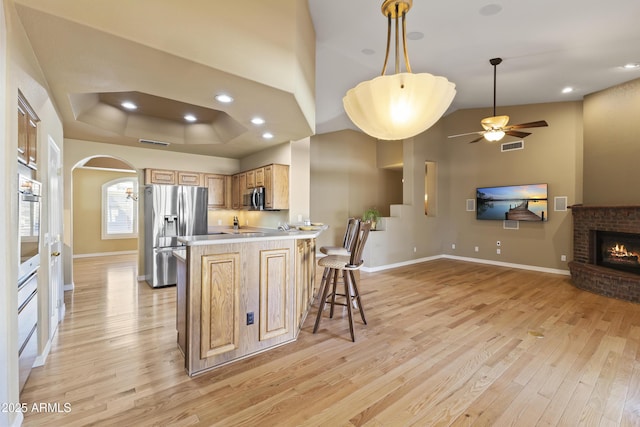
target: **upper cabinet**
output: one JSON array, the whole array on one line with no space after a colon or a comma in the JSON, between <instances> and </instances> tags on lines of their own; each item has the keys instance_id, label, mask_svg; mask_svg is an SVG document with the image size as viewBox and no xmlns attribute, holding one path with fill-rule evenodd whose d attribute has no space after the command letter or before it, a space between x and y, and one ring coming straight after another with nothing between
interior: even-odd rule
<instances>
[{"instance_id":1,"label":"upper cabinet","mask_svg":"<svg viewBox=\"0 0 640 427\"><path fill-rule=\"evenodd\" d=\"M265 209L282 210L289 209L289 165L271 164L265 166L236 174L232 176L227 175L156 169L144 169L145 184L184 185L202 186L208 188L208 209L243 209L243 197L247 191L257 187L265 187Z\"/></svg>"},{"instance_id":2,"label":"upper cabinet","mask_svg":"<svg viewBox=\"0 0 640 427\"><path fill-rule=\"evenodd\" d=\"M177 172L172 170L149 169L145 169L145 185L152 184L177 185Z\"/></svg>"},{"instance_id":3,"label":"upper cabinet","mask_svg":"<svg viewBox=\"0 0 640 427\"><path fill-rule=\"evenodd\" d=\"M20 91L18 93L18 160L33 169L37 169L37 130L39 119L29 104Z\"/></svg>"},{"instance_id":4,"label":"upper cabinet","mask_svg":"<svg viewBox=\"0 0 640 427\"><path fill-rule=\"evenodd\" d=\"M255 174L255 170L248 170L250 171L246 171L246 189L252 189L256 187Z\"/></svg>"},{"instance_id":5,"label":"upper cabinet","mask_svg":"<svg viewBox=\"0 0 640 427\"><path fill-rule=\"evenodd\" d=\"M199 186L203 186L203 173L177 171L177 177L178 185Z\"/></svg>"},{"instance_id":6,"label":"upper cabinet","mask_svg":"<svg viewBox=\"0 0 640 427\"><path fill-rule=\"evenodd\" d=\"M230 207L228 201L230 177L226 175L216 174L204 174L204 185L208 190L208 209L222 209Z\"/></svg>"},{"instance_id":7,"label":"upper cabinet","mask_svg":"<svg viewBox=\"0 0 640 427\"><path fill-rule=\"evenodd\" d=\"M246 191L258 187L265 187L265 208L270 209L289 209L289 166L280 164L271 164L234 175L232 179L232 201L231 206L234 210L242 208L242 198Z\"/></svg>"},{"instance_id":8,"label":"upper cabinet","mask_svg":"<svg viewBox=\"0 0 640 427\"><path fill-rule=\"evenodd\" d=\"M273 164L264 167L265 206L268 209L289 209L289 165Z\"/></svg>"}]
</instances>

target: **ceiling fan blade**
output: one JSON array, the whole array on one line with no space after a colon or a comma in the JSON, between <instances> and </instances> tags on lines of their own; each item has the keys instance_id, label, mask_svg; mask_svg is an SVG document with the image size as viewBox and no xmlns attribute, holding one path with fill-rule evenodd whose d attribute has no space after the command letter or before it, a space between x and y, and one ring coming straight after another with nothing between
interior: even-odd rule
<instances>
[{"instance_id":1,"label":"ceiling fan blade","mask_svg":"<svg viewBox=\"0 0 640 427\"><path fill-rule=\"evenodd\" d=\"M484 137L485 136L481 136L471 141L468 142L470 143L475 143L482 140Z\"/></svg>"},{"instance_id":2,"label":"ceiling fan blade","mask_svg":"<svg viewBox=\"0 0 640 427\"><path fill-rule=\"evenodd\" d=\"M512 130L508 130L504 132L506 133L504 134L520 138L523 138L531 134L532 133L526 132L516 131Z\"/></svg>"},{"instance_id":3,"label":"ceiling fan blade","mask_svg":"<svg viewBox=\"0 0 640 427\"><path fill-rule=\"evenodd\" d=\"M527 128L540 127L544 127L548 126L547 122L543 120L539 121L513 125L506 127L506 129L518 129Z\"/></svg>"},{"instance_id":4,"label":"ceiling fan blade","mask_svg":"<svg viewBox=\"0 0 640 427\"><path fill-rule=\"evenodd\" d=\"M470 135L477 134L483 134L486 132L484 131L475 131L477 132L462 133L464 134L449 135L448 138L452 138L457 137Z\"/></svg>"}]
</instances>

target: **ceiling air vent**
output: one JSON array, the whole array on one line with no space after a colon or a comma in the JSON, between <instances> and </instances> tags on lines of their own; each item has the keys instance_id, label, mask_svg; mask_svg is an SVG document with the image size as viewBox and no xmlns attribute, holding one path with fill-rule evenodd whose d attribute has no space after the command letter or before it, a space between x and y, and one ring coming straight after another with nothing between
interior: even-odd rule
<instances>
[{"instance_id":1,"label":"ceiling air vent","mask_svg":"<svg viewBox=\"0 0 640 427\"><path fill-rule=\"evenodd\" d=\"M501 152L524 149L524 143L523 139L518 141L506 143L501 144Z\"/></svg>"},{"instance_id":2,"label":"ceiling air vent","mask_svg":"<svg viewBox=\"0 0 640 427\"><path fill-rule=\"evenodd\" d=\"M165 146L167 146L171 144L168 142L153 140L148 139L144 139L140 138L139 141L141 143L154 145Z\"/></svg>"}]
</instances>

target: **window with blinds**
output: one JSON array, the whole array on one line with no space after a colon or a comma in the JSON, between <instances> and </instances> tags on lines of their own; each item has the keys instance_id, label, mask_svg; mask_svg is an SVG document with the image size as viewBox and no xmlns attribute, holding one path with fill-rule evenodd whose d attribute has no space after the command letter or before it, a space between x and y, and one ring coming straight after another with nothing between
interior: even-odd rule
<instances>
[{"instance_id":1,"label":"window with blinds","mask_svg":"<svg viewBox=\"0 0 640 427\"><path fill-rule=\"evenodd\" d=\"M137 194L138 182L136 178L120 178L103 184L102 189L102 239L111 239L134 238L138 236L138 217L137 219L138 208L135 194Z\"/></svg>"}]
</instances>

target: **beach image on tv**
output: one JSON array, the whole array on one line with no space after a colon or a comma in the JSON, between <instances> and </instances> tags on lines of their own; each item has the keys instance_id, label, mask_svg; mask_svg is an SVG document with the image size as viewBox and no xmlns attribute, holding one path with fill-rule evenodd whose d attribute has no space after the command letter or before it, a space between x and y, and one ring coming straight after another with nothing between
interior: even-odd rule
<instances>
[{"instance_id":1,"label":"beach image on tv","mask_svg":"<svg viewBox=\"0 0 640 427\"><path fill-rule=\"evenodd\" d=\"M484 220L506 220L529 221L546 221L548 213L547 184L505 186L495 187L477 188L476 193L476 199L477 219Z\"/></svg>"}]
</instances>

